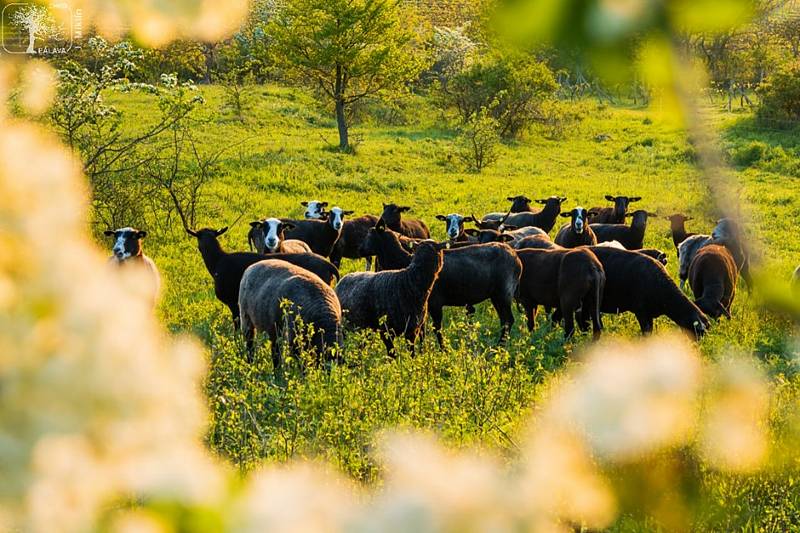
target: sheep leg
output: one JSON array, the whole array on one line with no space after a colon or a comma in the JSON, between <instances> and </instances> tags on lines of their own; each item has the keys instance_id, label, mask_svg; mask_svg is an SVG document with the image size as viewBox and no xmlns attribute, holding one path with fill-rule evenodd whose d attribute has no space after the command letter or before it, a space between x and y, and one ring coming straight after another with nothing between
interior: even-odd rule
<instances>
[{"instance_id":1,"label":"sheep leg","mask_svg":"<svg viewBox=\"0 0 800 533\"><path fill-rule=\"evenodd\" d=\"M367 256L369 257L365 257L365 271L371 271L372 269L372 267L373 261L371 256Z\"/></svg>"},{"instance_id":2,"label":"sheep leg","mask_svg":"<svg viewBox=\"0 0 800 533\"><path fill-rule=\"evenodd\" d=\"M653 332L653 320L651 317L643 315L638 315L637 313L636 317L638 322L640 326L642 335L647 335Z\"/></svg>"},{"instance_id":3,"label":"sheep leg","mask_svg":"<svg viewBox=\"0 0 800 533\"><path fill-rule=\"evenodd\" d=\"M274 374L277 377L282 374L282 360L280 350L278 343L278 332L277 325L273 325L269 332L269 336L271 344L271 352Z\"/></svg>"},{"instance_id":4,"label":"sheep leg","mask_svg":"<svg viewBox=\"0 0 800 533\"><path fill-rule=\"evenodd\" d=\"M433 324L434 331L440 348L443 348L443 336L441 330L442 329L443 315L442 307L429 305L429 313L431 317Z\"/></svg>"},{"instance_id":5,"label":"sheep leg","mask_svg":"<svg viewBox=\"0 0 800 533\"><path fill-rule=\"evenodd\" d=\"M239 331L241 321L240 316L240 312L238 306L238 304L229 306L230 311L232 316L234 333Z\"/></svg>"},{"instance_id":6,"label":"sheep leg","mask_svg":"<svg viewBox=\"0 0 800 533\"><path fill-rule=\"evenodd\" d=\"M563 308L562 312L564 323L565 334L564 335L565 340L570 339L574 334L575 327L574 322L574 310L570 308Z\"/></svg>"},{"instance_id":7,"label":"sheep leg","mask_svg":"<svg viewBox=\"0 0 800 533\"><path fill-rule=\"evenodd\" d=\"M506 339L514 322L511 300L503 298L505 299L492 299L492 303L500 319L501 325L501 329L498 343L503 343Z\"/></svg>"},{"instance_id":8,"label":"sheep leg","mask_svg":"<svg viewBox=\"0 0 800 533\"><path fill-rule=\"evenodd\" d=\"M392 358L396 358L397 354L393 343L393 339L387 331L381 330L380 335L381 339L383 342L387 350L387 355Z\"/></svg>"},{"instance_id":9,"label":"sheep leg","mask_svg":"<svg viewBox=\"0 0 800 533\"><path fill-rule=\"evenodd\" d=\"M243 331L246 343L247 357L247 362L252 365L254 358L254 346L255 330L254 326L247 315L244 315L244 318L242 326L242 331Z\"/></svg>"},{"instance_id":10,"label":"sheep leg","mask_svg":"<svg viewBox=\"0 0 800 533\"><path fill-rule=\"evenodd\" d=\"M529 332L533 332L535 328L535 321L537 314L538 307L535 302L523 301L522 303L527 321L528 328Z\"/></svg>"}]
</instances>

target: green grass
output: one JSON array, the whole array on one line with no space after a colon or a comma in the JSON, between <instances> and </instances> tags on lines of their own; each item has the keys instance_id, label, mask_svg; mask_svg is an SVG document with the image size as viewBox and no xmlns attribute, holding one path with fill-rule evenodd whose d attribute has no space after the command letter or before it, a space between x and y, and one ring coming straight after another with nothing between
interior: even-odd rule
<instances>
[{"instance_id":1,"label":"green grass","mask_svg":"<svg viewBox=\"0 0 800 533\"><path fill-rule=\"evenodd\" d=\"M202 112L214 121L195 132L206 150L236 144L222 159L222 173L209 188L210 207L200 223L213 227L229 225L243 213L244 217L221 240L229 251L246 249L247 221L264 216L302 216L301 199L322 199L358 213L380 214L382 201L412 205L411 216L424 218L437 238L444 237L444 225L433 218L438 213L480 214L506 208L505 196L523 193L534 198L556 194L568 196L567 205L605 205L604 194L642 195L641 207L664 214L679 211L694 217L689 231L709 232L714 224L714 206L694 164L694 152L682 131L647 110L601 106L591 101L577 103L583 119L567 127L563 138L551 139L537 130L512 146L503 146L500 160L480 174L465 172L458 163L454 133L441 124L441 115L419 96L404 105L408 126L359 124L352 131L361 141L354 156L330 150L336 139L332 121L304 91L269 86L255 88L244 124L220 114L221 90L210 86L202 89L207 101ZM198 335L208 348L210 371L205 385L211 414L208 445L246 471L265 459L282 461L292 457L324 457L361 482L374 482L380 476L369 452L376 432L389 425L431 428L454 446L476 443L513 455L522 422L553 376L571 364L590 339L585 334L568 343L540 317L540 328L529 336L519 314L509 344L496 347L497 317L485 303L469 323L461 309L449 309L444 317L449 350L439 351L429 336L420 356L387 360L381 343L373 333L352 334L346 339L346 364L330 371L300 370L302 365L290 361L287 387L274 384L268 352L262 349L252 367L244 361L242 342L232 334L229 314L214 297L212 283L192 240L186 238L176 223L173 233L149 236L145 247L160 267L166 287L159 313L170 330ZM761 260L776 277L787 277L800 260L800 245L795 228L800 197L800 181L780 167L742 156L749 164L734 171L750 215L747 230L760 244ZM758 307L753 297L740 287L733 309L733 320L719 322L699 346L710 359L732 348L754 354L776 380L795 384L790 322ZM748 128L749 116L717 115L726 151L748 150L750 142L763 142L767 149L755 148L756 155L784 146L786 169L800 162L795 134ZM126 128L146 122L154 112L154 101L139 94L112 97L125 115ZM722 509L760 523L779 503L765 503L756 510L725 502L727 497L750 486L734 479L720 498ZM676 277L677 265L666 219L651 221L644 245L668 251L669 271ZM639 331L632 315L606 316L607 336L634 337ZM362 262L344 260L343 274L362 267ZM656 331L672 330L674 326L665 318L657 320ZM611 137L597 142L600 133Z\"/></svg>"}]
</instances>

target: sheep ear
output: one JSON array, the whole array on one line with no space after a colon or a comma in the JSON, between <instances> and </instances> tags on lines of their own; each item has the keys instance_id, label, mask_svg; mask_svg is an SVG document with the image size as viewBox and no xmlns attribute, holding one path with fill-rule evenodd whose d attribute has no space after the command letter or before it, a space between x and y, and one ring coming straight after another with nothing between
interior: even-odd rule
<instances>
[{"instance_id":1,"label":"sheep ear","mask_svg":"<svg viewBox=\"0 0 800 533\"><path fill-rule=\"evenodd\" d=\"M647 212L647 215L653 217L657 217L659 216L658 213L652 212Z\"/></svg>"},{"instance_id":2,"label":"sheep ear","mask_svg":"<svg viewBox=\"0 0 800 533\"><path fill-rule=\"evenodd\" d=\"M137 234L137 238L142 239L146 237L147 235L147 231L139 231Z\"/></svg>"},{"instance_id":3,"label":"sheep ear","mask_svg":"<svg viewBox=\"0 0 800 533\"><path fill-rule=\"evenodd\" d=\"M507 198L508 201L514 201L515 199L515 197L509 196Z\"/></svg>"},{"instance_id":4,"label":"sheep ear","mask_svg":"<svg viewBox=\"0 0 800 533\"><path fill-rule=\"evenodd\" d=\"M402 212L406 212L411 210L411 207L407 206L402 206L398 208L398 211Z\"/></svg>"},{"instance_id":5,"label":"sheep ear","mask_svg":"<svg viewBox=\"0 0 800 533\"><path fill-rule=\"evenodd\" d=\"M226 226L220 229L215 232L218 237L228 231L228 227Z\"/></svg>"},{"instance_id":6,"label":"sheep ear","mask_svg":"<svg viewBox=\"0 0 800 533\"><path fill-rule=\"evenodd\" d=\"M465 229L464 230L464 234L471 236L476 237L480 235L480 231L476 229L471 228L467 228Z\"/></svg>"},{"instance_id":7,"label":"sheep ear","mask_svg":"<svg viewBox=\"0 0 800 533\"><path fill-rule=\"evenodd\" d=\"M113 230L105 230L104 233L105 236L113 236L115 233L115 231Z\"/></svg>"},{"instance_id":8,"label":"sheep ear","mask_svg":"<svg viewBox=\"0 0 800 533\"><path fill-rule=\"evenodd\" d=\"M324 202L319 203L320 207L326 207L330 204L326 201Z\"/></svg>"},{"instance_id":9,"label":"sheep ear","mask_svg":"<svg viewBox=\"0 0 800 533\"><path fill-rule=\"evenodd\" d=\"M306 201L302 201L300 202L301 206L306 207L308 207L308 202Z\"/></svg>"},{"instance_id":10,"label":"sheep ear","mask_svg":"<svg viewBox=\"0 0 800 533\"><path fill-rule=\"evenodd\" d=\"M263 226L261 221L251 221L250 224L251 227L255 228Z\"/></svg>"},{"instance_id":11,"label":"sheep ear","mask_svg":"<svg viewBox=\"0 0 800 533\"><path fill-rule=\"evenodd\" d=\"M635 197L629 197L629 202L637 202L641 200L641 197L637 197L639 196Z\"/></svg>"},{"instance_id":12,"label":"sheep ear","mask_svg":"<svg viewBox=\"0 0 800 533\"><path fill-rule=\"evenodd\" d=\"M438 214L434 217L438 220L442 221L446 221L447 219L448 218L444 215Z\"/></svg>"},{"instance_id":13,"label":"sheep ear","mask_svg":"<svg viewBox=\"0 0 800 533\"><path fill-rule=\"evenodd\" d=\"M386 225L384 220L383 219L379 219L375 226L375 229L379 232L384 232L386 229Z\"/></svg>"},{"instance_id":14,"label":"sheep ear","mask_svg":"<svg viewBox=\"0 0 800 533\"><path fill-rule=\"evenodd\" d=\"M532 200L526 196L523 195L522 198L525 202L530 203Z\"/></svg>"},{"instance_id":15,"label":"sheep ear","mask_svg":"<svg viewBox=\"0 0 800 533\"><path fill-rule=\"evenodd\" d=\"M614 196L610 195L605 195L605 199L612 202L615 201L616 198Z\"/></svg>"},{"instance_id":16,"label":"sheep ear","mask_svg":"<svg viewBox=\"0 0 800 533\"><path fill-rule=\"evenodd\" d=\"M540 199L536 199L535 202L539 204L546 204L546 200Z\"/></svg>"},{"instance_id":17,"label":"sheep ear","mask_svg":"<svg viewBox=\"0 0 800 533\"><path fill-rule=\"evenodd\" d=\"M569 198L565 197L560 197L559 199L561 204L562 203L563 203Z\"/></svg>"},{"instance_id":18,"label":"sheep ear","mask_svg":"<svg viewBox=\"0 0 800 533\"><path fill-rule=\"evenodd\" d=\"M348 216L354 214L355 211L351 210L346 210L342 211L342 213L343 215Z\"/></svg>"},{"instance_id":19,"label":"sheep ear","mask_svg":"<svg viewBox=\"0 0 800 533\"><path fill-rule=\"evenodd\" d=\"M513 236L506 234L502 234L498 236L498 241L501 242L509 242L514 240Z\"/></svg>"},{"instance_id":20,"label":"sheep ear","mask_svg":"<svg viewBox=\"0 0 800 533\"><path fill-rule=\"evenodd\" d=\"M693 220L693 217L684 217L685 222L686 221Z\"/></svg>"},{"instance_id":21,"label":"sheep ear","mask_svg":"<svg viewBox=\"0 0 800 533\"><path fill-rule=\"evenodd\" d=\"M470 216L463 217L462 222L477 222L476 217L475 219L474 215L468 215Z\"/></svg>"},{"instance_id":22,"label":"sheep ear","mask_svg":"<svg viewBox=\"0 0 800 533\"><path fill-rule=\"evenodd\" d=\"M564 212L560 213L560 216L565 218L570 217L571 217L571 213L569 212Z\"/></svg>"},{"instance_id":23,"label":"sheep ear","mask_svg":"<svg viewBox=\"0 0 800 533\"><path fill-rule=\"evenodd\" d=\"M188 228L186 228L186 232L190 235L194 237L198 237L197 232L194 231Z\"/></svg>"}]
</instances>

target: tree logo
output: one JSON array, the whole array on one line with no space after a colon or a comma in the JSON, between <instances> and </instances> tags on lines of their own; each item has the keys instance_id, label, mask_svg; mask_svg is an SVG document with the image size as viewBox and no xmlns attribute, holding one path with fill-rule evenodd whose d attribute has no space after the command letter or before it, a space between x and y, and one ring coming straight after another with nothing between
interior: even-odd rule
<instances>
[{"instance_id":1,"label":"tree logo","mask_svg":"<svg viewBox=\"0 0 800 533\"><path fill-rule=\"evenodd\" d=\"M80 31L80 9L74 14L66 3L54 3L50 8L40 5L29 3L12 3L6 5L2 11L2 47L7 53L16 54L41 55L53 55L67 53L72 47L72 43L75 31Z\"/></svg>"}]
</instances>

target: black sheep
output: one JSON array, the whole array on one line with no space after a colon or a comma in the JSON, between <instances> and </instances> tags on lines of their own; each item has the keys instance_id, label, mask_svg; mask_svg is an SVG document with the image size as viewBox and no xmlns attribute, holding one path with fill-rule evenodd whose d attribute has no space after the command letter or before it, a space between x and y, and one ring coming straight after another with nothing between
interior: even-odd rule
<instances>
[{"instance_id":1,"label":"black sheep","mask_svg":"<svg viewBox=\"0 0 800 533\"><path fill-rule=\"evenodd\" d=\"M633 251L622 250L612 247L594 246L589 248L596 256L604 267L606 281L601 310L605 313L620 313L628 311L635 315L643 334L652 332L654 318L665 315L695 338L699 338L707 331L709 321L702 311L683 294L670 277L663 265L643 254Z\"/></svg>"},{"instance_id":2,"label":"black sheep","mask_svg":"<svg viewBox=\"0 0 800 533\"><path fill-rule=\"evenodd\" d=\"M378 217L371 215L364 215L356 218L345 220L339 237L330 256L330 260L337 268L340 267L342 258L354 259L365 258L366 262L366 270L372 269L372 257L361 255L360 248L369 231L379 221Z\"/></svg>"},{"instance_id":3,"label":"black sheep","mask_svg":"<svg viewBox=\"0 0 800 533\"><path fill-rule=\"evenodd\" d=\"M383 204L383 211L380 219L384 221L387 228L400 234L411 238L422 239L430 239L430 233L428 228L423 221L414 219L403 219L401 214L408 211L412 208L405 206L399 206L396 204L391 203L389 204Z\"/></svg>"},{"instance_id":4,"label":"black sheep","mask_svg":"<svg viewBox=\"0 0 800 533\"><path fill-rule=\"evenodd\" d=\"M570 223L563 226L559 231L555 239L555 243L565 248L574 248L584 245L593 245L597 244L597 239L588 221L588 211L581 207L577 207L568 212L561 213L561 217L567 217L571 218Z\"/></svg>"},{"instance_id":5,"label":"black sheep","mask_svg":"<svg viewBox=\"0 0 800 533\"><path fill-rule=\"evenodd\" d=\"M600 335L602 328L600 308L605 281L604 269L594 254L586 248L574 249L529 249L519 250L517 254L524 268L518 291L518 299L525 310L529 331L534 329L538 305L561 310L557 316L564 318L565 338L571 337L574 331L573 317L578 309L582 309L584 314L590 314L593 328L593 336L596 340Z\"/></svg>"},{"instance_id":6,"label":"black sheep","mask_svg":"<svg viewBox=\"0 0 800 533\"><path fill-rule=\"evenodd\" d=\"M723 315L730 319L730 309L735 295L736 281L738 274L736 263L730 252L723 246L711 244L700 249L694 257L689 269L689 283L695 297L695 304L705 313L709 316L716 319Z\"/></svg>"},{"instance_id":7,"label":"black sheep","mask_svg":"<svg viewBox=\"0 0 800 533\"><path fill-rule=\"evenodd\" d=\"M238 329L239 319L239 311L238 302L240 281L245 270L254 263L268 258L283 260L303 268L317 275L325 284L332 285L339 277L339 273L335 266L324 258L314 254L273 254L268 257L257 253L241 252L228 253L223 250L217 238L229 229L225 227L219 230L206 228L195 231L186 229L189 234L197 239L198 247L206 267L214 280L215 296L230 309L234 323L234 329Z\"/></svg>"},{"instance_id":8,"label":"black sheep","mask_svg":"<svg viewBox=\"0 0 800 533\"><path fill-rule=\"evenodd\" d=\"M534 213L530 212L508 213L502 220L502 224L508 226L512 226L516 228L533 227L537 227L548 233L554 226L557 218L561 210L561 204L568 199L565 197L552 196L545 200L536 200L536 202L545 205L541 211ZM483 223L497 221L491 216L487 216L480 221Z\"/></svg>"},{"instance_id":9,"label":"black sheep","mask_svg":"<svg viewBox=\"0 0 800 533\"><path fill-rule=\"evenodd\" d=\"M444 264L429 299L429 311L440 347L444 342L441 332L443 306L469 307L489 299L499 315L501 326L500 341L504 340L514 321L512 305L522 271L522 266L514 251L505 244L491 243L465 246L444 251ZM362 245L362 252L366 255L376 255L382 267L388 269L403 269L411 262L411 255L403 248L398 233L391 231L380 221L371 231Z\"/></svg>"},{"instance_id":10,"label":"black sheep","mask_svg":"<svg viewBox=\"0 0 800 533\"><path fill-rule=\"evenodd\" d=\"M310 247L313 252L324 257L330 257L344 225L344 217L353 213L353 211L345 211L338 207L334 207L323 215L323 219L287 220L282 221L293 226L284 231L285 238L303 241Z\"/></svg>"},{"instance_id":11,"label":"black sheep","mask_svg":"<svg viewBox=\"0 0 800 533\"><path fill-rule=\"evenodd\" d=\"M692 218L679 213L675 213L664 218L670 221L670 226L673 242L676 249L676 254L678 253L679 245L688 237L695 235L695 233L687 232L685 226L686 221L692 220Z\"/></svg>"},{"instance_id":12,"label":"black sheep","mask_svg":"<svg viewBox=\"0 0 800 533\"><path fill-rule=\"evenodd\" d=\"M606 194L605 198L609 201L614 203L614 207L594 207L589 210L589 213L592 218L592 223L613 224L623 224L630 203L633 203L641 200L641 197L614 196Z\"/></svg>"},{"instance_id":13,"label":"black sheep","mask_svg":"<svg viewBox=\"0 0 800 533\"><path fill-rule=\"evenodd\" d=\"M624 216L632 218L630 226L623 224L599 224L593 223L589 226L596 236L598 243L602 242L617 241L628 250L633 250L642 249L646 230L648 216L657 216L653 213L650 213L644 210L638 210Z\"/></svg>"},{"instance_id":14,"label":"black sheep","mask_svg":"<svg viewBox=\"0 0 800 533\"><path fill-rule=\"evenodd\" d=\"M395 356L393 338L402 335L409 342L412 353L415 353L415 342L423 327L427 314L428 299L435 281L442 267L442 250L446 244L437 244L432 241L423 241L416 245L410 264L405 269L352 273L344 276L337 285L336 290L347 322L357 327L378 330L390 356Z\"/></svg>"}]
</instances>

